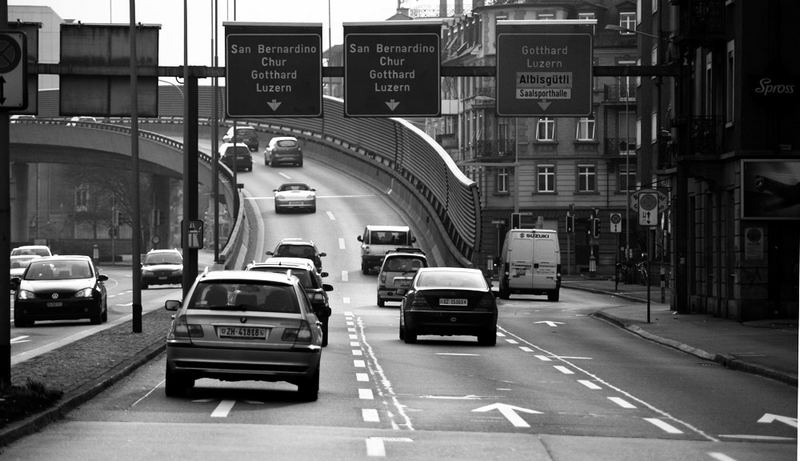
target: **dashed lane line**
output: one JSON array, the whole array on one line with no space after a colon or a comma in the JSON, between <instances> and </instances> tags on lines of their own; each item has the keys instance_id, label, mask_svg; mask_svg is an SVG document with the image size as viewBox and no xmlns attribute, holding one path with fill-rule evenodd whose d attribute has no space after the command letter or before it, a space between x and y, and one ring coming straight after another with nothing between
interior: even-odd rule
<instances>
[{"instance_id":1,"label":"dashed lane line","mask_svg":"<svg viewBox=\"0 0 800 461\"><path fill-rule=\"evenodd\" d=\"M232 409L236 402L235 400L222 400L210 415L213 418L222 418L227 417Z\"/></svg>"},{"instance_id":2,"label":"dashed lane line","mask_svg":"<svg viewBox=\"0 0 800 461\"><path fill-rule=\"evenodd\" d=\"M683 432L670 424L657 418L644 418L645 421L649 422L657 427L670 434L683 434Z\"/></svg>"},{"instance_id":3,"label":"dashed lane line","mask_svg":"<svg viewBox=\"0 0 800 461\"><path fill-rule=\"evenodd\" d=\"M621 407L627 409L634 409L638 408L634 405L619 397L608 397L608 401L609 400Z\"/></svg>"}]
</instances>

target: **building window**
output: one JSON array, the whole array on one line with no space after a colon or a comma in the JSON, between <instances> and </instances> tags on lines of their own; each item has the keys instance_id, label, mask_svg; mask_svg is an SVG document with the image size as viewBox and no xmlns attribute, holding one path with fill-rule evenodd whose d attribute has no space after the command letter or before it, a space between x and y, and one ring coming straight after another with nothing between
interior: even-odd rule
<instances>
[{"instance_id":1,"label":"building window","mask_svg":"<svg viewBox=\"0 0 800 461\"><path fill-rule=\"evenodd\" d=\"M84 212L88 211L89 199L90 196L89 191L89 186L85 184L76 187L75 190L74 196L75 212Z\"/></svg>"},{"instance_id":2,"label":"building window","mask_svg":"<svg viewBox=\"0 0 800 461\"><path fill-rule=\"evenodd\" d=\"M551 164L545 165L537 165L537 191L540 193L555 193L555 166Z\"/></svg>"},{"instance_id":3,"label":"building window","mask_svg":"<svg viewBox=\"0 0 800 461\"><path fill-rule=\"evenodd\" d=\"M537 123L536 134L536 139L539 141L553 141L555 140L554 136L555 122L553 118L544 117L539 119Z\"/></svg>"},{"instance_id":4,"label":"building window","mask_svg":"<svg viewBox=\"0 0 800 461\"><path fill-rule=\"evenodd\" d=\"M636 188L636 171L633 165L626 167L626 165L620 165L619 170L619 183L618 188L619 192L624 192L629 191L634 192Z\"/></svg>"},{"instance_id":5,"label":"building window","mask_svg":"<svg viewBox=\"0 0 800 461\"><path fill-rule=\"evenodd\" d=\"M596 192L596 166L594 165L582 164L584 165L578 165L578 192Z\"/></svg>"},{"instance_id":6,"label":"building window","mask_svg":"<svg viewBox=\"0 0 800 461\"><path fill-rule=\"evenodd\" d=\"M593 141L595 138L595 122L594 118L588 117L583 117L578 120L576 127L576 139L579 141Z\"/></svg>"},{"instance_id":7,"label":"building window","mask_svg":"<svg viewBox=\"0 0 800 461\"><path fill-rule=\"evenodd\" d=\"M508 180L509 174L507 168L500 168L497 170L496 181L496 193L509 193L508 184Z\"/></svg>"},{"instance_id":8,"label":"building window","mask_svg":"<svg viewBox=\"0 0 800 461\"><path fill-rule=\"evenodd\" d=\"M578 19L581 20L592 20L596 19L596 16L594 12L579 12L578 15Z\"/></svg>"},{"instance_id":9,"label":"building window","mask_svg":"<svg viewBox=\"0 0 800 461\"><path fill-rule=\"evenodd\" d=\"M652 0L651 3L651 7L652 13L656 13L658 10L659 0Z\"/></svg>"},{"instance_id":10,"label":"building window","mask_svg":"<svg viewBox=\"0 0 800 461\"><path fill-rule=\"evenodd\" d=\"M651 115L651 143L655 143L657 140L658 131L657 126L657 112L652 112Z\"/></svg>"},{"instance_id":11,"label":"building window","mask_svg":"<svg viewBox=\"0 0 800 461\"><path fill-rule=\"evenodd\" d=\"M730 125L733 124L734 119L735 97L735 64L734 41L729 41L727 45L726 66L726 123Z\"/></svg>"},{"instance_id":12,"label":"building window","mask_svg":"<svg viewBox=\"0 0 800 461\"><path fill-rule=\"evenodd\" d=\"M641 147L641 139L642 123L641 119L637 119L636 122L636 147L637 149Z\"/></svg>"},{"instance_id":13,"label":"building window","mask_svg":"<svg viewBox=\"0 0 800 461\"><path fill-rule=\"evenodd\" d=\"M659 64L658 55L658 45L657 43L652 46L651 51L651 65L655 65L654 66Z\"/></svg>"},{"instance_id":14,"label":"building window","mask_svg":"<svg viewBox=\"0 0 800 461\"><path fill-rule=\"evenodd\" d=\"M619 19L619 25L625 29L634 30L636 29L636 12L620 12ZM633 35L635 32L620 31L620 35Z\"/></svg>"},{"instance_id":15,"label":"building window","mask_svg":"<svg viewBox=\"0 0 800 461\"><path fill-rule=\"evenodd\" d=\"M713 74L712 70L713 66L713 56L711 52L706 54L705 69L705 79L704 86L705 96L704 101L705 107L705 115L713 115Z\"/></svg>"}]
</instances>

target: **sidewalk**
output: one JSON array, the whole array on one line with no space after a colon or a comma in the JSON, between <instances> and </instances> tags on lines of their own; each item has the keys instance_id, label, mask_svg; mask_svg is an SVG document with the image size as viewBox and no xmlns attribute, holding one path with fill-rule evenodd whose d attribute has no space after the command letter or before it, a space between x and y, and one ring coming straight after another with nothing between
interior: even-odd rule
<instances>
[{"instance_id":1,"label":"sidewalk","mask_svg":"<svg viewBox=\"0 0 800 461\"><path fill-rule=\"evenodd\" d=\"M665 291L665 302L661 303L661 290L659 286L650 286L650 323L647 317L647 287L643 285L618 284L616 288L613 278L604 277L588 278L580 276L569 276L562 279L562 287L601 293L641 302L633 304L627 303L623 306L612 306L595 313L595 317L602 318L652 341L667 345L704 359L720 363L730 368L746 371L775 379L797 387L798 363L798 319L777 319L746 322L738 322L702 314L678 314L670 309L670 290Z\"/></svg>"}]
</instances>

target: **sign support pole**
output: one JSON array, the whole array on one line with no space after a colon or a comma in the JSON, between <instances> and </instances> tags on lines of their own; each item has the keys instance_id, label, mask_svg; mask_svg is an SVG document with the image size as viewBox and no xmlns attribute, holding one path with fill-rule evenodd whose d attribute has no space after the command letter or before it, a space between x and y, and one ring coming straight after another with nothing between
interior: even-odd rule
<instances>
[{"instance_id":1,"label":"sign support pole","mask_svg":"<svg viewBox=\"0 0 800 461\"><path fill-rule=\"evenodd\" d=\"M0 359L3 363L0 367L0 387L6 387L11 384L11 366L10 325L10 288L9 284L4 284L0 294L4 301L0 307ZM5 255L10 254L11 221L10 210L10 192L8 186L0 188L0 226L0 251ZM0 177L9 178L10 168L9 164L10 152L9 114L7 110L0 110ZM10 277L10 260L4 256L0 261L0 276L4 281ZM0 0L0 23L5 28L8 22L7 0Z\"/></svg>"},{"instance_id":2,"label":"sign support pole","mask_svg":"<svg viewBox=\"0 0 800 461\"><path fill-rule=\"evenodd\" d=\"M130 88L131 128L132 184L132 261L132 333L142 333L141 273L141 251L140 194L138 128L138 64L136 47L135 0L130 0L130 69L131 73Z\"/></svg>"}]
</instances>

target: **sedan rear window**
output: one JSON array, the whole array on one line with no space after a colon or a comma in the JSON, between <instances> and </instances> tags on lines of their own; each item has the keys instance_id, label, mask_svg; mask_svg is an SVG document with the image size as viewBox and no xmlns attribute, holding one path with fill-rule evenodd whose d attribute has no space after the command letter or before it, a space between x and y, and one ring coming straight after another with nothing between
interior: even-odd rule
<instances>
[{"instance_id":1,"label":"sedan rear window","mask_svg":"<svg viewBox=\"0 0 800 461\"><path fill-rule=\"evenodd\" d=\"M92 277L92 269L87 261L65 261L35 262L31 262L28 270L25 275L26 280L53 280L80 279Z\"/></svg>"},{"instance_id":2,"label":"sedan rear window","mask_svg":"<svg viewBox=\"0 0 800 461\"><path fill-rule=\"evenodd\" d=\"M281 140L276 143L278 147L294 147L298 144L296 140Z\"/></svg>"},{"instance_id":3,"label":"sedan rear window","mask_svg":"<svg viewBox=\"0 0 800 461\"><path fill-rule=\"evenodd\" d=\"M176 254L166 254L157 254L147 255L144 264L146 265L169 264L182 264L182 259L180 255Z\"/></svg>"},{"instance_id":4,"label":"sedan rear window","mask_svg":"<svg viewBox=\"0 0 800 461\"><path fill-rule=\"evenodd\" d=\"M303 269L280 267L255 267L251 270L266 272L279 273L286 273L288 272L299 279L300 285L306 288L317 288L315 283L308 271Z\"/></svg>"},{"instance_id":5,"label":"sedan rear window","mask_svg":"<svg viewBox=\"0 0 800 461\"><path fill-rule=\"evenodd\" d=\"M292 285L237 282L209 283L201 283L196 288L187 309L210 310L226 310L264 312L299 313L300 309Z\"/></svg>"},{"instance_id":6,"label":"sedan rear window","mask_svg":"<svg viewBox=\"0 0 800 461\"><path fill-rule=\"evenodd\" d=\"M433 271L429 272L419 273L417 284L418 287L437 287L458 288L487 289L486 282L482 274L478 272L460 272Z\"/></svg>"}]
</instances>

